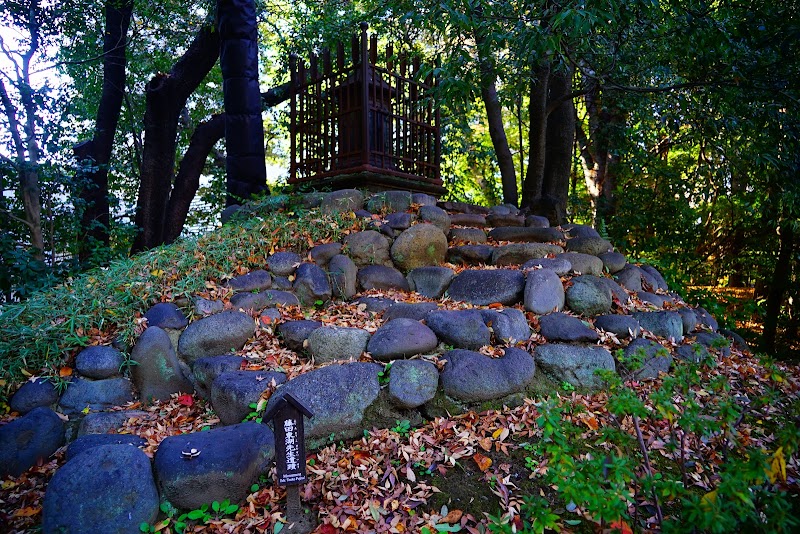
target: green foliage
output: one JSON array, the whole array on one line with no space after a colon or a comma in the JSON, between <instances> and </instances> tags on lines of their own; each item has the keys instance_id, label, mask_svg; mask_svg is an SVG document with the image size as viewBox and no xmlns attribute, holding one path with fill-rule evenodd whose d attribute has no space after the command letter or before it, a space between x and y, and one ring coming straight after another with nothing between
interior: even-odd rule
<instances>
[{"instance_id":1,"label":"green foliage","mask_svg":"<svg viewBox=\"0 0 800 534\"><path fill-rule=\"evenodd\" d=\"M384 369L378 373L378 380L380 385L383 386L388 385L390 380L390 373L392 365L392 361L384 365Z\"/></svg>"},{"instance_id":2,"label":"green foliage","mask_svg":"<svg viewBox=\"0 0 800 534\"><path fill-rule=\"evenodd\" d=\"M391 430L399 434L404 437L408 437L411 429L411 425L409 420L396 420L396 424Z\"/></svg>"}]
</instances>

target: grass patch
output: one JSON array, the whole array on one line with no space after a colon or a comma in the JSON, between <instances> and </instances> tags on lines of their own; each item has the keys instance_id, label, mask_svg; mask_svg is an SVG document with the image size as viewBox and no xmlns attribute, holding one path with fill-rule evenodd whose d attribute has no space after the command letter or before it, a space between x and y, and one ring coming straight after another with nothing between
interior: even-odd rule
<instances>
[{"instance_id":1,"label":"grass patch","mask_svg":"<svg viewBox=\"0 0 800 534\"><path fill-rule=\"evenodd\" d=\"M0 401L5 401L13 386L32 374L57 376L57 369L80 348L90 344L107 343L117 336L127 346L131 346L137 335L135 318L157 302L173 302L199 295L222 296L226 291L216 286L229 278L256 268L264 268L268 255L277 250L291 250L302 253L316 243L340 239L343 232L354 224L355 220L313 213L289 205L278 209L273 198L268 197L249 206L247 213L218 230L195 239L187 239L128 258L113 261L106 267L94 269L52 288L33 295L25 302L0 307Z\"/></svg>"}]
</instances>

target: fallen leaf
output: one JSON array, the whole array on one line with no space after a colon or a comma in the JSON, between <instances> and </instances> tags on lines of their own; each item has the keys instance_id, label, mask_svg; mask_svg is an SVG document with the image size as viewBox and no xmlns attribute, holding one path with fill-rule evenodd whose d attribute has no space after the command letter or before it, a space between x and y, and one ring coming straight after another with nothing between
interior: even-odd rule
<instances>
[{"instance_id":1,"label":"fallen leaf","mask_svg":"<svg viewBox=\"0 0 800 534\"><path fill-rule=\"evenodd\" d=\"M634 534L631 528L625 521L620 520L609 523L609 527L612 532L618 532L621 534Z\"/></svg>"},{"instance_id":2,"label":"fallen leaf","mask_svg":"<svg viewBox=\"0 0 800 534\"><path fill-rule=\"evenodd\" d=\"M194 400L192 396L189 394L182 394L184 395L180 395L177 399L178 403L184 406L191 406L194 404Z\"/></svg>"},{"instance_id":3,"label":"fallen leaf","mask_svg":"<svg viewBox=\"0 0 800 534\"><path fill-rule=\"evenodd\" d=\"M74 370L70 367L64 366L59 369L59 377L68 377L72 375Z\"/></svg>"},{"instance_id":4,"label":"fallen leaf","mask_svg":"<svg viewBox=\"0 0 800 534\"><path fill-rule=\"evenodd\" d=\"M476 463L481 472L485 472L492 464L492 459L480 453L475 453L472 458Z\"/></svg>"},{"instance_id":5,"label":"fallen leaf","mask_svg":"<svg viewBox=\"0 0 800 534\"><path fill-rule=\"evenodd\" d=\"M12 515L15 517L31 517L36 515L41 512L41 507L25 507L15 511Z\"/></svg>"},{"instance_id":6,"label":"fallen leaf","mask_svg":"<svg viewBox=\"0 0 800 534\"><path fill-rule=\"evenodd\" d=\"M451 510L446 516L441 519L441 522L452 524L458 523L463 515L463 510Z\"/></svg>"}]
</instances>

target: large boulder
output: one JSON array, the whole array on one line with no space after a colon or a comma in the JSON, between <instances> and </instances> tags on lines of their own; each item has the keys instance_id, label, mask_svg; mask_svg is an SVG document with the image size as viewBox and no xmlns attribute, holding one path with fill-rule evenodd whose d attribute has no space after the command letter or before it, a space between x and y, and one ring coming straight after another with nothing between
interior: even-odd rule
<instances>
[{"instance_id":1,"label":"large boulder","mask_svg":"<svg viewBox=\"0 0 800 534\"><path fill-rule=\"evenodd\" d=\"M131 367L131 377L138 391L141 399L146 402L153 400L168 400L171 394L181 392L193 392L194 388L184 372L183 367L175 352L169 336L163 329L152 326L144 331L137 341L131 353L131 360L136 363Z\"/></svg>"},{"instance_id":2,"label":"large boulder","mask_svg":"<svg viewBox=\"0 0 800 534\"><path fill-rule=\"evenodd\" d=\"M159 512L159 496L154 480L149 458L138 448L123 444L109 444L95 447L76 456L59 469L48 484L44 500L42 518L42 530L46 533L75 532L132 533L138 532L140 523L154 524Z\"/></svg>"},{"instance_id":3,"label":"large boulder","mask_svg":"<svg viewBox=\"0 0 800 534\"><path fill-rule=\"evenodd\" d=\"M142 437L132 434L88 434L79 437L68 446L66 452L66 460L69 461L87 450L104 445L127 445L140 448L147 446L148 441Z\"/></svg>"},{"instance_id":4,"label":"large boulder","mask_svg":"<svg viewBox=\"0 0 800 534\"><path fill-rule=\"evenodd\" d=\"M450 230L451 222L450 216L448 215L446 211L438 207L428 205L420 207L418 214L418 221L425 223L429 223L436 226L446 234Z\"/></svg>"},{"instance_id":5,"label":"large boulder","mask_svg":"<svg viewBox=\"0 0 800 534\"><path fill-rule=\"evenodd\" d=\"M572 278L572 285L566 290L566 304L572 311L585 316L591 316L603 314L609 312L612 306L612 294L609 288L598 277L587 275L583 275Z\"/></svg>"},{"instance_id":6,"label":"large boulder","mask_svg":"<svg viewBox=\"0 0 800 534\"><path fill-rule=\"evenodd\" d=\"M416 268L424 266L437 265L444 262L448 246L447 238L445 234L439 227L432 224L422 223L413 226L402 232L394 242L391 248L391 256L394 263L399 269L406 272Z\"/></svg>"},{"instance_id":7,"label":"large boulder","mask_svg":"<svg viewBox=\"0 0 800 534\"><path fill-rule=\"evenodd\" d=\"M679 342L683 340L683 322L680 314L673 311L655 311L653 312L634 312L633 316L639 321L641 327L657 336Z\"/></svg>"},{"instance_id":8,"label":"large boulder","mask_svg":"<svg viewBox=\"0 0 800 534\"><path fill-rule=\"evenodd\" d=\"M404 358L433 351L438 344L437 337L430 328L416 320L404 318L397 318L385 324L372 335L367 346L367 350L375 360L388 361L399 358Z\"/></svg>"},{"instance_id":9,"label":"large boulder","mask_svg":"<svg viewBox=\"0 0 800 534\"><path fill-rule=\"evenodd\" d=\"M548 341L552 342L556 341L573 342L591 342L596 341L599 337L596 331L586 325L580 319L561 313L554 313L545 315L540 318L540 333Z\"/></svg>"},{"instance_id":10,"label":"large boulder","mask_svg":"<svg viewBox=\"0 0 800 534\"><path fill-rule=\"evenodd\" d=\"M258 480L259 476L267 473L274 454L274 437L267 425L249 422L199 432L171 436L162 440L154 457L154 469L161 497L179 508L190 510L215 501L229 500L233 502L240 502L249 494L251 485Z\"/></svg>"},{"instance_id":11,"label":"large boulder","mask_svg":"<svg viewBox=\"0 0 800 534\"><path fill-rule=\"evenodd\" d=\"M457 348L470 349L476 349L491 344L491 330L485 325L480 310L460 310L454 311L442 310L429 313L426 323L442 342Z\"/></svg>"},{"instance_id":12,"label":"large boulder","mask_svg":"<svg viewBox=\"0 0 800 534\"><path fill-rule=\"evenodd\" d=\"M426 297L436 299L441 298L444 293L448 288L456 273L451 269L446 267L432 266L426 266L414 269L408 273L407 278L410 289Z\"/></svg>"},{"instance_id":13,"label":"large boulder","mask_svg":"<svg viewBox=\"0 0 800 534\"><path fill-rule=\"evenodd\" d=\"M31 410L27 414L0 427L0 480L9 475L17 477L41 460L46 460L64 443L65 435L64 423L55 412L45 407L38 407Z\"/></svg>"},{"instance_id":14,"label":"large boulder","mask_svg":"<svg viewBox=\"0 0 800 534\"><path fill-rule=\"evenodd\" d=\"M91 411L103 411L113 407L123 405L134 400L134 390L133 385L129 380L122 378L112 378L94 381L85 379L78 379L71 382L62 396L59 403L60 410L67 415L76 415L87 409Z\"/></svg>"},{"instance_id":15,"label":"large boulder","mask_svg":"<svg viewBox=\"0 0 800 534\"><path fill-rule=\"evenodd\" d=\"M531 332L530 326L524 314L521 310L514 308L507 308L502 310L481 310L481 315L485 324L492 329L496 342L501 342L507 345L512 345L518 342L523 342L529 340Z\"/></svg>"},{"instance_id":16,"label":"large boulder","mask_svg":"<svg viewBox=\"0 0 800 534\"><path fill-rule=\"evenodd\" d=\"M523 350L514 348L506 348L504 357L494 358L478 353L466 350L452 350L442 356L447 362L441 374L441 381L444 392L451 397L464 402L477 402L497 399L523 391L533 378L535 371L535 363L530 354Z\"/></svg>"},{"instance_id":17,"label":"large boulder","mask_svg":"<svg viewBox=\"0 0 800 534\"><path fill-rule=\"evenodd\" d=\"M250 404L256 403L264 392L270 388L286 382L286 375L280 372L270 371L231 371L225 372L216 377L212 383L210 400L215 412L223 425L230 425L242 422L251 411Z\"/></svg>"},{"instance_id":18,"label":"large boulder","mask_svg":"<svg viewBox=\"0 0 800 534\"><path fill-rule=\"evenodd\" d=\"M54 384L46 378L34 378L24 382L11 398L9 402L10 409L23 415L38 407L47 407L55 405L59 399L59 394Z\"/></svg>"},{"instance_id":19,"label":"large boulder","mask_svg":"<svg viewBox=\"0 0 800 534\"><path fill-rule=\"evenodd\" d=\"M337 254L331 258L327 264L327 269L333 296L347 300L351 299L357 292L357 277L358 269L354 262L347 256L341 254Z\"/></svg>"},{"instance_id":20,"label":"large boulder","mask_svg":"<svg viewBox=\"0 0 800 534\"><path fill-rule=\"evenodd\" d=\"M279 324L277 328L277 332L283 344L292 351L300 352L305 349L304 344L311 333L318 328L322 327L322 323L318 321L308 320L298 320L294 321L289 321Z\"/></svg>"},{"instance_id":21,"label":"large boulder","mask_svg":"<svg viewBox=\"0 0 800 534\"><path fill-rule=\"evenodd\" d=\"M358 285L364 290L376 289L380 290L391 289L396 289L405 291L409 290L408 282L404 275L398 270L392 267L381 265L367 265L358 270L357 277Z\"/></svg>"},{"instance_id":22,"label":"large boulder","mask_svg":"<svg viewBox=\"0 0 800 534\"><path fill-rule=\"evenodd\" d=\"M381 265L392 266L390 255L390 247L389 240L385 236L374 230L367 230L365 231L352 233L345 237L343 241L345 252L354 262L359 267L370 265Z\"/></svg>"},{"instance_id":23,"label":"large boulder","mask_svg":"<svg viewBox=\"0 0 800 534\"><path fill-rule=\"evenodd\" d=\"M384 321L388 322L399 318L412 319L416 321L421 321L426 319L428 314L439 309L437 303L427 302L417 302L413 303L397 302L388 307L384 312L383 317Z\"/></svg>"},{"instance_id":24,"label":"large boulder","mask_svg":"<svg viewBox=\"0 0 800 534\"><path fill-rule=\"evenodd\" d=\"M595 322L595 327L614 334L620 338L638 337L640 333L640 326L638 321L633 317L629 315L609 314L596 317Z\"/></svg>"},{"instance_id":25,"label":"large boulder","mask_svg":"<svg viewBox=\"0 0 800 534\"><path fill-rule=\"evenodd\" d=\"M333 257L341 253L342 248L342 244L337 242L330 243L327 243L314 246L308 251L311 258L315 263L324 268Z\"/></svg>"},{"instance_id":26,"label":"large boulder","mask_svg":"<svg viewBox=\"0 0 800 534\"><path fill-rule=\"evenodd\" d=\"M601 388L605 385L603 380L594 373L598 370L615 370L615 362L610 352L603 347L591 346L583 346L555 343L548 343L536 347L534 354L538 370L557 384L566 382L576 387L595 389Z\"/></svg>"},{"instance_id":27,"label":"large boulder","mask_svg":"<svg viewBox=\"0 0 800 534\"><path fill-rule=\"evenodd\" d=\"M291 251L282 251L272 254L267 260L267 265L274 275L279 276L289 276L293 274L302 260L299 254Z\"/></svg>"},{"instance_id":28,"label":"large boulder","mask_svg":"<svg viewBox=\"0 0 800 534\"><path fill-rule=\"evenodd\" d=\"M611 274L614 274L622 270L625 266L627 262L626 257L622 254L618 252L607 252L597 256L603 261L604 268Z\"/></svg>"},{"instance_id":29,"label":"large boulder","mask_svg":"<svg viewBox=\"0 0 800 534\"><path fill-rule=\"evenodd\" d=\"M489 264L496 248L490 245L460 245L462 246L450 247L447 252L446 260L448 263L472 265Z\"/></svg>"},{"instance_id":30,"label":"large boulder","mask_svg":"<svg viewBox=\"0 0 800 534\"><path fill-rule=\"evenodd\" d=\"M296 269L296 276L293 287L295 293L301 303L306 306L312 306L320 302L327 302L332 297L332 289L326 274L320 267L312 263L303 263Z\"/></svg>"},{"instance_id":31,"label":"large boulder","mask_svg":"<svg viewBox=\"0 0 800 534\"><path fill-rule=\"evenodd\" d=\"M565 301L565 294L563 286L559 276L553 270L543 268L528 271L523 298L525 309L531 311L536 314L546 314L555 311L562 311Z\"/></svg>"},{"instance_id":32,"label":"large boulder","mask_svg":"<svg viewBox=\"0 0 800 534\"><path fill-rule=\"evenodd\" d=\"M484 230L476 228L452 228L449 233L449 240L454 243L458 243L469 244L469 243L476 244L486 243L487 239L487 235Z\"/></svg>"},{"instance_id":33,"label":"large boulder","mask_svg":"<svg viewBox=\"0 0 800 534\"><path fill-rule=\"evenodd\" d=\"M305 433L309 447L314 448L326 444L331 436L337 439L346 439L360 436L363 430L362 423L366 410L377 398L380 392L378 373L383 370L383 366L371 363L354 362L354 363L328 365L308 372L296 377L282 386L272 395L266 409L268 412L288 392L313 413L313 417L305 423Z\"/></svg>"},{"instance_id":34,"label":"large boulder","mask_svg":"<svg viewBox=\"0 0 800 534\"><path fill-rule=\"evenodd\" d=\"M317 364L325 363L336 360L358 360L367 347L370 336L369 332L360 328L329 326L324 326L312 331L308 338L308 349Z\"/></svg>"},{"instance_id":35,"label":"large boulder","mask_svg":"<svg viewBox=\"0 0 800 534\"><path fill-rule=\"evenodd\" d=\"M242 365L246 360L240 356L231 356L221 355L217 356L199 358L193 362L191 378L195 387L195 391L201 398L210 399L211 395L211 387L215 379L222 374L231 371L236 371L241 369Z\"/></svg>"},{"instance_id":36,"label":"large boulder","mask_svg":"<svg viewBox=\"0 0 800 534\"><path fill-rule=\"evenodd\" d=\"M603 263L601 259L596 256L577 252L568 252L556 255L556 259L563 259L568 261L571 265L571 272L574 274L581 274L586 275L601 276L603 271Z\"/></svg>"},{"instance_id":37,"label":"large boulder","mask_svg":"<svg viewBox=\"0 0 800 534\"><path fill-rule=\"evenodd\" d=\"M364 204L364 198L362 193L355 189L343 189L326 194L323 198L320 207L322 212L328 214L344 213L358 210L362 208Z\"/></svg>"},{"instance_id":38,"label":"large boulder","mask_svg":"<svg viewBox=\"0 0 800 534\"><path fill-rule=\"evenodd\" d=\"M658 343L641 338L637 338L630 343L623 351L624 359L623 363L625 368L637 379L647 379L658 378L659 373L668 373L673 360L673 357L668 350Z\"/></svg>"},{"instance_id":39,"label":"large boulder","mask_svg":"<svg viewBox=\"0 0 800 534\"><path fill-rule=\"evenodd\" d=\"M498 302L505 305L515 304L521 301L525 285L525 276L521 271L506 269L496 269L494 270L465 270L452 280L448 289L448 295L454 300L468 302L477 305L486 305Z\"/></svg>"},{"instance_id":40,"label":"large boulder","mask_svg":"<svg viewBox=\"0 0 800 534\"><path fill-rule=\"evenodd\" d=\"M412 409L420 406L434 398L438 387L439 373L435 365L429 362L421 360L398 360L392 364L389 376L388 394L390 402L401 408Z\"/></svg>"},{"instance_id":41,"label":"large boulder","mask_svg":"<svg viewBox=\"0 0 800 534\"><path fill-rule=\"evenodd\" d=\"M272 288L272 275L263 269L259 269L231 279L227 282L227 286L237 292L248 292L265 290Z\"/></svg>"},{"instance_id":42,"label":"large boulder","mask_svg":"<svg viewBox=\"0 0 800 534\"><path fill-rule=\"evenodd\" d=\"M85 377L95 379L100 379L109 378L121 374L121 370L125 360L123 354L118 350L112 347L106 346L94 346L83 349L77 356L75 362L75 368L79 374Z\"/></svg>"},{"instance_id":43,"label":"large boulder","mask_svg":"<svg viewBox=\"0 0 800 534\"><path fill-rule=\"evenodd\" d=\"M231 311L217 314L194 321L186 328L180 337L178 347L179 356L185 361L190 363L197 359L202 357L220 355L241 349L256 330L256 325L252 318L243 312Z\"/></svg>"},{"instance_id":44,"label":"large boulder","mask_svg":"<svg viewBox=\"0 0 800 534\"><path fill-rule=\"evenodd\" d=\"M188 324L188 319L178 307L172 303L157 303L148 310L145 314L148 326L155 326L164 329L174 329L179 330L185 328Z\"/></svg>"},{"instance_id":45,"label":"large boulder","mask_svg":"<svg viewBox=\"0 0 800 534\"><path fill-rule=\"evenodd\" d=\"M382 211L393 212L403 212L407 210L411 207L412 199L412 194L407 191L402 191L393 190L389 191L383 191L372 195L368 200L365 208L372 213L377 213Z\"/></svg>"},{"instance_id":46,"label":"large boulder","mask_svg":"<svg viewBox=\"0 0 800 534\"><path fill-rule=\"evenodd\" d=\"M571 252L582 253L597 256L613 251L613 246L606 240L601 237L588 237L575 237L567 240L566 245L566 251Z\"/></svg>"},{"instance_id":47,"label":"large boulder","mask_svg":"<svg viewBox=\"0 0 800 534\"><path fill-rule=\"evenodd\" d=\"M492 255L491 263L498 266L515 265L521 265L532 259L544 258L552 254L560 254L564 252L560 246L546 243L515 243L513 244L496 247Z\"/></svg>"},{"instance_id":48,"label":"large boulder","mask_svg":"<svg viewBox=\"0 0 800 534\"><path fill-rule=\"evenodd\" d=\"M538 258L536 259L529 260L522 265L521 270L528 271L538 269L548 269L553 271L559 276L563 276L569 274L572 269L571 263L567 260L563 258Z\"/></svg>"}]
</instances>

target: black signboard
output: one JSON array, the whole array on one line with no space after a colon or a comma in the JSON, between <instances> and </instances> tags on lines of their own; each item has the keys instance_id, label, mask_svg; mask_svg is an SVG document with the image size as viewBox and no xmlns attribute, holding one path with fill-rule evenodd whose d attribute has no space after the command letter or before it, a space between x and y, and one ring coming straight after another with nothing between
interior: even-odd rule
<instances>
[{"instance_id":1,"label":"black signboard","mask_svg":"<svg viewBox=\"0 0 800 534\"><path fill-rule=\"evenodd\" d=\"M275 438L275 454L278 483L283 486L298 485L307 481L306 474L306 458L304 438L304 416L310 418L314 415L295 398L291 394L287 393L266 413L264 419L273 421L273 427Z\"/></svg>"}]
</instances>

